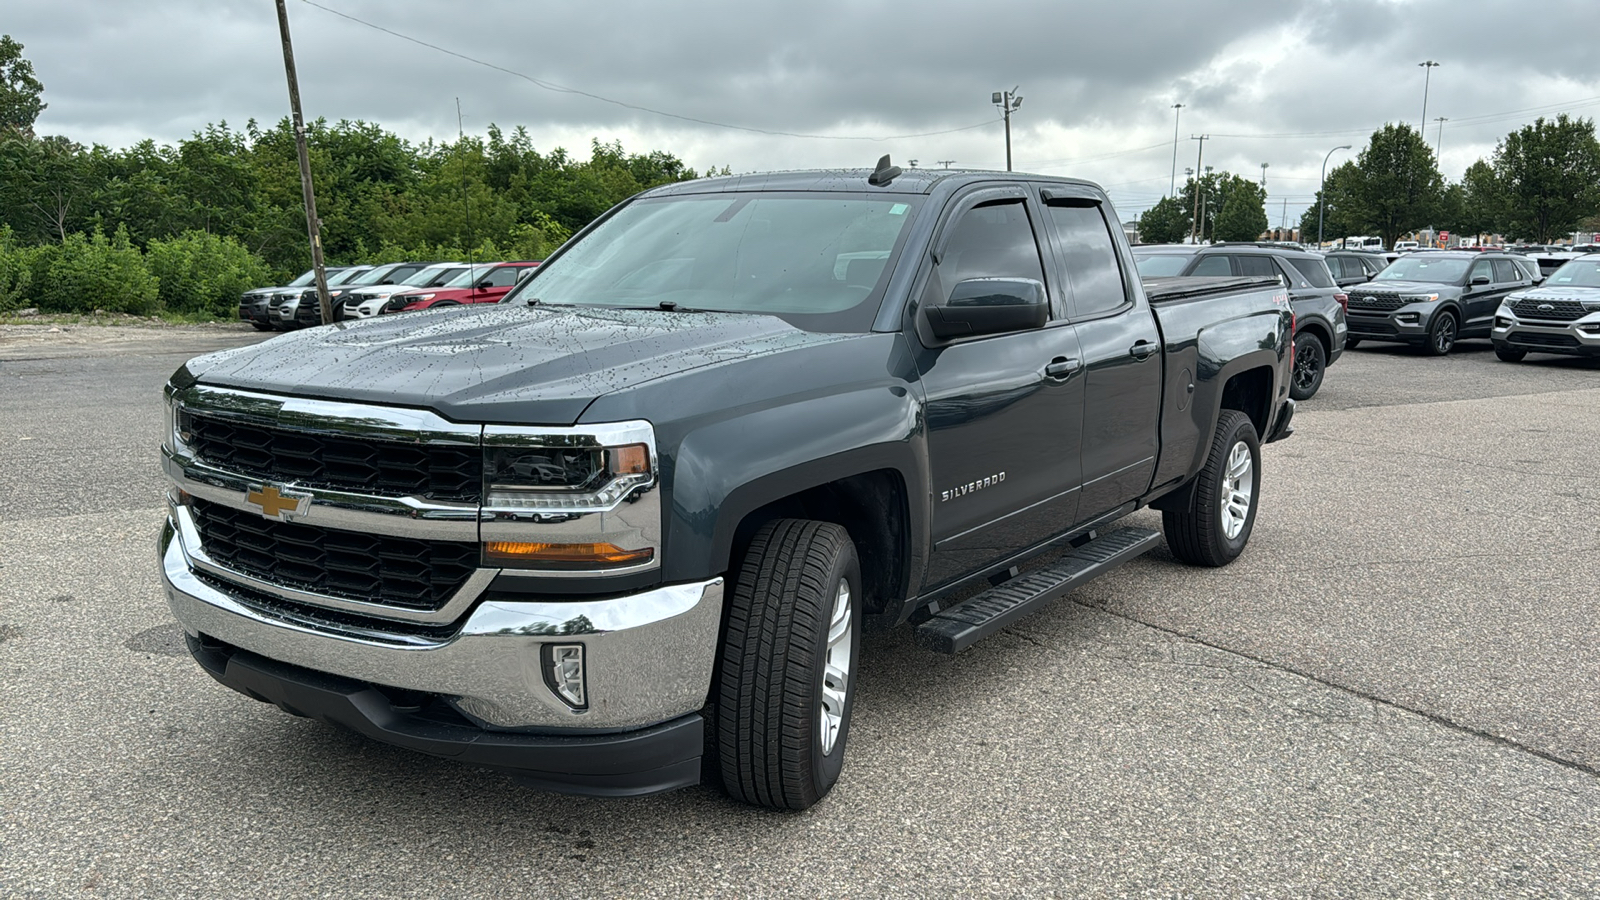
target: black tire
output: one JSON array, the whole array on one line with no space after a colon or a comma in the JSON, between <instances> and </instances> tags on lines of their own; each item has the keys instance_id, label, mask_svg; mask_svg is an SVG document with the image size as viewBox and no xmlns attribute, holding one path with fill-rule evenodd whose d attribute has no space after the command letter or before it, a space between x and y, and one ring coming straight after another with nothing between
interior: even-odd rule
<instances>
[{"instance_id":1,"label":"black tire","mask_svg":"<svg viewBox=\"0 0 1600 900\"><path fill-rule=\"evenodd\" d=\"M1176 558L1190 565L1216 567L1228 564L1242 553L1250 537L1260 498L1260 444L1255 428L1247 416L1235 410L1222 410L1207 461L1198 475L1190 508L1182 511L1163 511L1163 526L1168 547ZM1229 456L1240 443L1249 449L1251 489L1248 509L1239 532L1230 538L1225 530L1223 501Z\"/></svg>"},{"instance_id":2,"label":"black tire","mask_svg":"<svg viewBox=\"0 0 1600 900\"><path fill-rule=\"evenodd\" d=\"M460 305L454 301L444 300L434 304L431 308L438 309L436 308L454 307Z\"/></svg>"},{"instance_id":3,"label":"black tire","mask_svg":"<svg viewBox=\"0 0 1600 900\"><path fill-rule=\"evenodd\" d=\"M1348 337L1344 348L1347 350L1353 350L1360 346L1362 339L1353 337Z\"/></svg>"},{"instance_id":4,"label":"black tire","mask_svg":"<svg viewBox=\"0 0 1600 900\"><path fill-rule=\"evenodd\" d=\"M1455 313L1445 310L1435 314L1428 330L1427 339L1423 346L1424 351L1430 356L1445 356L1452 350L1458 334L1458 325Z\"/></svg>"},{"instance_id":5,"label":"black tire","mask_svg":"<svg viewBox=\"0 0 1600 900\"><path fill-rule=\"evenodd\" d=\"M737 800L776 809L803 810L818 802L837 783L842 767L853 703L862 614L861 574L855 548L843 526L801 519L781 519L765 524L753 538L736 578L728 605L715 697L716 755L724 788ZM822 700L830 623L841 583L848 587L849 662L843 692L842 713L830 751L824 751Z\"/></svg>"},{"instance_id":6,"label":"black tire","mask_svg":"<svg viewBox=\"0 0 1600 900\"><path fill-rule=\"evenodd\" d=\"M251 323L257 331L271 331L275 329L272 324L256 321L252 321Z\"/></svg>"},{"instance_id":7,"label":"black tire","mask_svg":"<svg viewBox=\"0 0 1600 900\"><path fill-rule=\"evenodd\" d=\"M1521 362L1527 356L1528 350L1516 348L1496 344L1495 349L1496 356L1502 361L1514 363Z\"/></svg>"},{"instance_id":8,"label":"black tire","mask_svg":"<svg viewBox=\"0 0 1600 900\"><path fill-rule=\"evenodd\" d=\"M1308 400L1316 394L1323 380L1326 367L1326 352L1319 338L1309 332L1295 336L1294 345L1294 368L1291 374L1291 398L1297 401Z\"/></svg>"}]
</instances>

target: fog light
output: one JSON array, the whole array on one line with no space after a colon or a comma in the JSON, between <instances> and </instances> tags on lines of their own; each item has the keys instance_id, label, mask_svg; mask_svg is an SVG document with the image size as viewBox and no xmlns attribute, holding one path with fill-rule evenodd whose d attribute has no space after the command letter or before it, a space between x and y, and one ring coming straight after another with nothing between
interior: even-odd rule
<instances>
[{"instance_id":1,"label":"fog light","mask_svg":"<svg viewBox=\"0 0 1600 900\"><path fill-rule=\"evenodd\" d=\"M1403 313L1397 316L1397 321L1407 324L1416 324L1420 319L1420 315L1417 313Z\"/></svg>"},{"instance_id":2,"label":"fog light","mask_svg":"<svg viewBox=\"0 0 1600 900\"><path fill-rule=\"evenodd\" d=\"M587 709L584 658L584 644L547 644L542 647L544 677L548 686L554 693L575 710Z\"/></svg>"},{"instance_id":3,"label":"fog light","mask_svg":"<svg viewBox=\"0 0 1600 900\"><path fill-rule=\"evenodd\" d=\"M1498 328L1509 328L1513 323L1511 319L1504 317L1496 317L1495 322L1495 326Z\"/></svg>"}]
</instances>

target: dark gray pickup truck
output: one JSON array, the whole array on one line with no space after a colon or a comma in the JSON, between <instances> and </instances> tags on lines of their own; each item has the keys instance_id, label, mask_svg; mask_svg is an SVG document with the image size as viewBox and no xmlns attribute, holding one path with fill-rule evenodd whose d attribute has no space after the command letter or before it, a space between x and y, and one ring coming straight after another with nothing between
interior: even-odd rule
<instances>
[{"instance_id":1,"label":"dark gray pickup truck","mask_svg":"<svg viewBox=\"0 0 1600 900\"><path fill-rule=\"evenodd\" d=\"M818 801L840 777L864 626L910 626L931 650L954 653L1160 542L1158 532L1112 524L1142 505L1162 509L1169 548L1187 563L1223 566L1245 549L1259 502L1261 444L1289 434L1292 312L1278 282L1231 278L1140 281L1107 196L1085 181L983 172L901 172L884 161L876 169L746 176L679 183L631 198L580 233L503 303L336 324L189 361L169 381L163 463L173 485L160 552L167 594L197 662L220 682L253 698L405 747L508 773L537 786L593 795L638 795L715 779L747 803L801 809ZM1021 562L1049 551L1049 563L1018 576Z\"/></svg>"}]
</instances>

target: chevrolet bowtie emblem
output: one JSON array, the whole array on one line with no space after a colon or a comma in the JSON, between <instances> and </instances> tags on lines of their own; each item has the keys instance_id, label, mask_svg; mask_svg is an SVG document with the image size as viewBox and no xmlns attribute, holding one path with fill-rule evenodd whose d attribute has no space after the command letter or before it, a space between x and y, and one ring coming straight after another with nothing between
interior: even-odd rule
<instances>
[{"instance_id":1,"label":"chevrolet bowtie emblem","mask_svg":"<svg viewBox=\"0 0 1600 900\"><path fill-rule=\"evenodd\" d=\"M248 490L246 496L247 503L260 508L262 514L268 518L284 520L303 514L311 499L310 494L285 493L275 486L268 485L257 489Z\"/></svg>"}]
</instances>

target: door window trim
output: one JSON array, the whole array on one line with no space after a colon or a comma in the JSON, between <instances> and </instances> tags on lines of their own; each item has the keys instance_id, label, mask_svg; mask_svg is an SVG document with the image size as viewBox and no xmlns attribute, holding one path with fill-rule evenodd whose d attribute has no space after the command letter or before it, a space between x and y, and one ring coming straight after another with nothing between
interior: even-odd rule
<instances>
[{"instance_id":1,"label":"door window trim","mask_svg":"<svg viewBox=\"0 0 1600 900\"><path fill-rule=\"evenodd\" d=\"M1042 209L1046 238L1055 259L1056 272L1066 303L1063 313L1064 320L1075 323L1093 321L1123 315L1136 305L1137 289L1129 274L1137 271L1124 245L1118 243L1113 228L1120 232L1120 223L1113 226L1107 214L1108 202L1091 191L1071 185L1052 184L1038 187L1037 196ZM1060 235L1049 212L1051 205L1068 205L1093 208L1097 211L1110 241L1123 289L1123 303L1116 307L1087 315L1078 313L1076 298L1070 286L1070 278L1064 268L1065 254Z\"/></svg>"}]
</instances>

